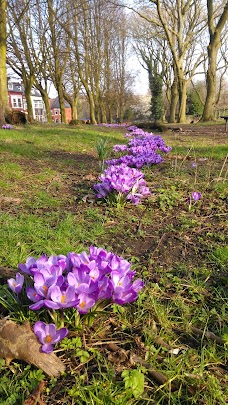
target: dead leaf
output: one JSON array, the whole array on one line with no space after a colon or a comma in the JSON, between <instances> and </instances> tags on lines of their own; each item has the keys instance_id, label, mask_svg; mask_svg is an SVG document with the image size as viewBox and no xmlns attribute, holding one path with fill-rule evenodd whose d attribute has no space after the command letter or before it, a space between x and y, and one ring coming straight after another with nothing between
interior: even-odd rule
<instances>
[{"instance_id":1,"label":"dead leaf","mask_svg":"<svg viewBox=\"0 0 228 405\"><path fill-rule=\"evenodd\" d=\"M24 401L24 405L46 405L46 403L42 400L41 396L43 391L44 391L46 384L46 382L42 381L40 381L38 385L33 391L29 398Z\"/></svg>"}]
</instances>

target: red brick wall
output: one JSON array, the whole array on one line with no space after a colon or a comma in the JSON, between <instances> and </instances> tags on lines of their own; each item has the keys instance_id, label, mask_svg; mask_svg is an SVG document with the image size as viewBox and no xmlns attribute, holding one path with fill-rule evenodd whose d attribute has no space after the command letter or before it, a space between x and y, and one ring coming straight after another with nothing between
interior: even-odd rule
<instances>
[{"instance_id":1,"label":"red brick wall","mask_svg":"<svg viewBox=\"0 0 228 405\"><path fill-rule=\"evenodd\" d=\"M53 108L55 109L51 109L52 117L52 118L55 123L57 119L59 124L60 122L61 124L61 118L60 109L58 108ZM66 123L69 123L72 118L70 117L72 117L71 112L71 108L65 108L66 119ZM55 111L58 111L58 114L55 114Z\"/></svg>"}]
</instances>

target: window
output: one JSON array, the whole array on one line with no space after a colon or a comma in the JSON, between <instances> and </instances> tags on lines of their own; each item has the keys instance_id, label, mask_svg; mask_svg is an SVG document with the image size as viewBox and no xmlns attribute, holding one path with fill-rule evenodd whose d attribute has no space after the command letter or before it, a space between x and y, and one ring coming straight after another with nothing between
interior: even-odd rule
<instances>
[{"instance_id":1,"label":"window","mask_svg":"<svg viewBox=\"0 0 228 405\"><path fill-rule=\"evenodd\" d=\"M22 106L22 97L18 96L14 96L12 99L12 107L15 108L20 108L21 110Z\"/></svg>"},{"instance_id":2,"label":"window","mask_svg":"<svg viewBox=\"0 0 228 405\"><path fill-rule=\"evenodd\" d=\"M8 86L8 90L13 90L13 83L10 83L9 81Z\"/></svg>"},{"instance_id":3,"label":"window","mask_svg":"<svg viewBox=\"0 0 228 405\"><path fill-rule=\"evenodd\" d=\"M56 109L55 108L54 113L55 115L59 115L59 111Z\"/></svg>"}]
</instances>

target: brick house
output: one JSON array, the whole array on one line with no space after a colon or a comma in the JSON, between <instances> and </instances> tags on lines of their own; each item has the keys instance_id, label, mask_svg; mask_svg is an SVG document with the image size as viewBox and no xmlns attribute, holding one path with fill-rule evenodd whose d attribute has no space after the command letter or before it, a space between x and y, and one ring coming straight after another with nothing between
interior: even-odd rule
<instances>
[{"instance_id":1,"label":"brick house","mask_svg":"<svg viewBox=\"0 0 228 405\"><path fill-rule=\"evenodd\" d=\"M12 81L11 78L8 82L8 94L9 106L12 110L27 113L27 105L25 96L24 92L24 88L23 84L17 81ZM32 87L31 94L31 99L33 111L33 116L36 121L43 122L47 122L45 107L41 96L38 90Z\"/></svg>"},{"instance_id":2,"label":"brick house","mask_svg":"<svg viewBox=\"0 0 228 405\"><path fill-rule=\"evenodd\" d=\"M26 102L23 88L21 84L17 82L8 81L8 94L9 106L11 109L20 111L24 112L28 111L26 109Z\"/></svg>"},{"instance_id":3,"label":"brick house","mask_svg":"<svg viewBox=\"0 0 228 405\"><path fill-rule=\"evenodd\" d=\"M52 117L53 122L57 123L61 123L61 117L60 110L60 106L58 97L55 98L50 100L51 111ZM71 107L70 107L69 103L65 101L65 109L66 119L66 123L68 123L71 121L72 117Z\"/></svg>"},{"instance_id":4,"label":"brick house","mask_svg":"<svg viewBox=\"0 0 228 405\"><path fill-rule=\"evenodd\" d=\"M12 110L24 112L27 115L27 105L25 96L24 91L24 87L22 83L16 80L8 79L8 94L9 106ZM47 122L46 111L41 95L36 88L32 88L31 93L31 97L33 112L33 116L36 121L41 122ZM51 109L52 117L53 122L57 123L61 123L61 118L59 102L58 97L53 99L49 99ZM65 106L66 122L69 123L72 118L71 109L70 105L65 101Z\"/></svg>"}]
</instances>

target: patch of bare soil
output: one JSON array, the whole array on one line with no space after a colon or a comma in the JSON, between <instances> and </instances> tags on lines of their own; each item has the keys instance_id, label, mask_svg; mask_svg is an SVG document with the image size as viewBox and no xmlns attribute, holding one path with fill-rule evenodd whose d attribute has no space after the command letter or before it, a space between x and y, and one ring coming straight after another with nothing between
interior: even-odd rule
<instances>
[{"instance_id":1,"label":"patch of bare soil","mask_svg":"<svg viewBox=\"0 0 228 405\"><path fill-rule=\"evenodd\" d=\"M224 143L224 141L228 141L228 130L226 133L225 126L225 122L224 125L219 124L217 125L209 126L197 124L198 125L192 124L181 124L177 126L177 125L173 124L169 124L170 131L173 133L179 133L180 135L184 135L203 138L207 139L210 137L215 140L216 140L216 143Z\"/></svg>"}]
</instances>

